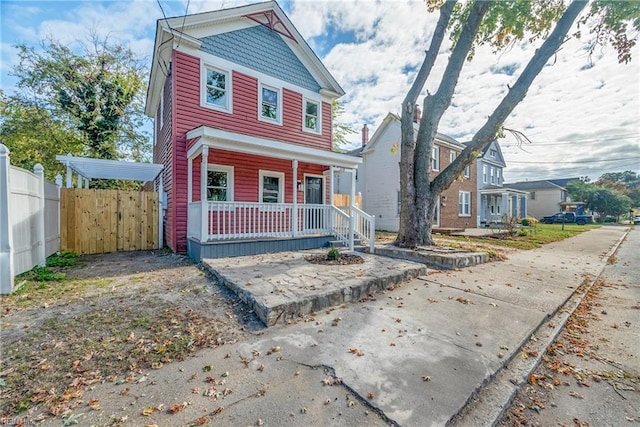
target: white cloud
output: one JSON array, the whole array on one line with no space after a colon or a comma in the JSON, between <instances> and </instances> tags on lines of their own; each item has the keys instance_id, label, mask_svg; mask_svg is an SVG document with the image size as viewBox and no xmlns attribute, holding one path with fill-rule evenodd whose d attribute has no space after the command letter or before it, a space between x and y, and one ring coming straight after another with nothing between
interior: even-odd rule
<instances>
[{"instance_id":1,"label":"white cloud","mask_svg":"<svg viewBox=\"0 0 640 427\"><path fill-rule=\"evenodd\" d=\"M619 65L612 49L596 52L590 68L583 41L569 41L536 79L524 100L506 121L505 126L522 131L535 143L525 147L528 153L517 148L513 136L501 141L508 165L506 180L551 178L564 176L591 175L593 180L603 172L631 168L640 172L639 162L610 160L640 156L640 48L635 46L631 64ZM364 122L369 124L372 133L388 111L397 112L427 49L438 15L428 13L422 0L377 1L369 0L324 1L320 0L293 0L281 3L296 27L318 53L347 93L343 99L346 113L340 119L358 131ZM15 63L15 51L9 45L21 42L33 44L50 35L69 43L85 39L90 29L95 28L98 34L129 45L136 53L148 58L152 52L156 20L164 17L156 1L148 0L133 1L83 2L40 2L2 3L2 63L3 89L12 83L6 79L6 69ZM493 54L489 48L479 48L472 62L465 64L452 104L441 122L440 131L465 141L477 131L519 75L536 47L523 42L500 54ZM245 0L189 1L189 14L246 4ZM448 57L447 41L423 93L435 91ZM174 1L160 0L168 17L179 16L185 12L187 0ZM578 163L590 159L600 159L601 163ZM360 135L351 135L354 145L359 143Z\"/></svg>"}]
</instances>

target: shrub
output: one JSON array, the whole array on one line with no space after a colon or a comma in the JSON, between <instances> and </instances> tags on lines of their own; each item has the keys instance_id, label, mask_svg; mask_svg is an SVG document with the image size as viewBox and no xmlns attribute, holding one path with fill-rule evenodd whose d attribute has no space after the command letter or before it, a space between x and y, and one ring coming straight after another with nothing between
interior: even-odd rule
<instances>
[{"instance_id":1,"label":"shrub","mask_svg":"<svg viewBox=\"0 0 640 427\"><path fill-rule=\"evenodd\" d=\"M526 237L528 235L528 231L524 229L519 229L517 233L518 236L522 237Z\"/></svg>"},{"instance_id":2,"label":"shrub","mask_svg":"<svg viewBox=\"0 0 640 427\"><path fill-rule=\"evenodd\" d=\"M338 260L340 257L340 252L337 248L333 247L328 251L327 255L327 259L330 260Z\"/></svg>"},{"instance_id":3,"label":"shrub","mask_svg":"<svg viewBox=\"0 0 640 427\"><path fill-rule=\"evenodd\" d=\"M523 218L521 222L521 225L526 227L530 225L530 222L528 218Z\"/></svg>"},{"instance_id":4,"label":"shrub","mask_svg":"<svg viewBox=\"0 0 640 427\"><path fill-rule=\"evenodd\" d=\"M68 251L61 251L60 253L52 255L46 259L46 265L49 267L69 267L74 266L77 262L78 257L75 253Z\"/></svg>"}]
</instances>

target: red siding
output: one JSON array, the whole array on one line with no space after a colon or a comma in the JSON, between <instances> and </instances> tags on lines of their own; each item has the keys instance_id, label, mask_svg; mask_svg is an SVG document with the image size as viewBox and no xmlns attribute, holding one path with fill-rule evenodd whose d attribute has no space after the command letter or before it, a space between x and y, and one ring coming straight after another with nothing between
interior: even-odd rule
<instances>
[{"instance_id":1,"label":"red siding","mask_svg":"<svg viewBox=\"0 0 640 427\"><path fill-rule=\"evenodd\" d=\"M284 193L284 203L293 203L293 185L304 179L304 174L322 175L324 167L320 165L298 162L298 175L294 183L292 164L291 160L278 159L254 155L232 152L223 150L209 149L208 163L229 166L234 166L234 201L241 202L258 202L259 194L259 174L260 170L275 172L281 172L285 174ZM201 158L199 155L193 162L193 201L200 201L200 170ZM297 202L302 203L304 199L304 192L298 192Z\"/></svg>"},{"instance_id":2,"label":"red siding","mask_svg":"<svg viewBox=\"0 0 640 427\"><path fill-rule=\"evenodd\" d=\"M202 125L258 137L263 137L330 151L331 147L331 106L327 103L322 104L322 135L302 131L302 94L283 88L283 121L282 125L268 123L258 120L258 79L236 71L232 71L232 114L206 108L200 106L200 59L177 51L174 64L178 97L176 104L178 119L179 132L187 131Z\"/></svg>"},{"instance_id":3,"label":"red siding","mask_svg":"<svg viewBox=\"0 0 640 427\"><path fill-rule=\"evenodd\" d=\"M283 124L279 126L257 120L258 86L257 79L238 72L232 72L232 95L233 115L200 106L200 59L174 50L172 61L173 72L165 92L165 113L169 104L170 121L165 115L165 128L169 122L173 131L165 129L167 141L162 153L157 153L165 165L165 187L168 197L168 208L165 219L165 241L174 252L186 252L187 216L187 144L186 135L188 131L203 125L231 132L273 139L329 151L331 150L331 106L327 102L322 104L322 135L317 135L302 131L302 95L283 88ZM285 173L285 202L292 203L292 161L214 150L209 150L209 163L235 166L235 180L234 197L236 201L258 201L258 173L260 169ZM193 179L194 201L200 198L200 162L193 160ZM325 167L300 163L298 180L303 180L304 173L321 174ZM303 194L299 193L298 201L302 202Z\"/></svg>"}]
</instances>

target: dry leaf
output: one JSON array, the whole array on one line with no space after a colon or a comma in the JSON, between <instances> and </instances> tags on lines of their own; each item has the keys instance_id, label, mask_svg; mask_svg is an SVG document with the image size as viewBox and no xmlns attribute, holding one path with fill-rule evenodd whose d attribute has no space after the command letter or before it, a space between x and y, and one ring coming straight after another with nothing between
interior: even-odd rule
<instances>
[{"instance_id":1,"label":"dry leaf","mask_svg":"<svg viewBox=\"0 0 640 427\"><path fill-rule=\"evenodd\" d=\"M100 409L100 405L99 400L95 399L92 399L88 401L88 405L90 406L92 410L96 410Z\"/></svg>"},{"instance_id":2,"label":"dry leaf","mask_svg":"<svg viewBox=\"0 0 640 427\"><path fill-rule=\"evenodd\" d=\"M174 414L175 414L181 411L187 406L187 402L184 402L180 404L176 404L172 405L169 409L169 413Z\"/></svg>"}]
</instances>

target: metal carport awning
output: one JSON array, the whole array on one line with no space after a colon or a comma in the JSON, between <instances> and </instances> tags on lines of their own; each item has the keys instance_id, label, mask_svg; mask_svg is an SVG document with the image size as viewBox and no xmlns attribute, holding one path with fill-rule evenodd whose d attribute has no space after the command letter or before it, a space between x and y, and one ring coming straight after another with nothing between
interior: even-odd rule
<instances>
[{"instance_id":1,"label":"metal carport awning","mask_svg":"<svg viewBox=\"0 0 640 427\"><path fill-rule=\"evenodd\" d=\"M72 187L72 173L75 172L79 177L85 179L86 186L88 189L88 180L93 179L109 179L128 180L144 182L153 181L162 171L164 167L162 164L147 163L77 157L69 154L67 155L57 155L56 160L67 166L66 187ZM78 187L82 187L82 179L78 179Z\"/></svg>"}]
</instances>

